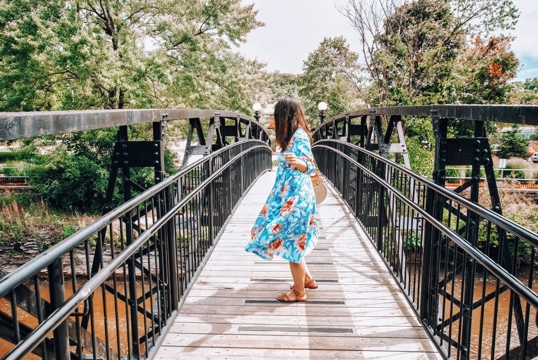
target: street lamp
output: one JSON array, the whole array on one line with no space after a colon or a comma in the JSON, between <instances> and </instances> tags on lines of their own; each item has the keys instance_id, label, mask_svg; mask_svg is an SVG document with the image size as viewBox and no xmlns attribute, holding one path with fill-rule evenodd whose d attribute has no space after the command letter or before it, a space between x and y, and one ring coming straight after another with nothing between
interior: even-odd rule
<instances>
[{"instance_id":1,"label":"street lamp","mask_svg":"<svg viewBox=\"0 0 538 360\"><path fill-rule=\"evenodd\" d=\"M319 115L320 119L320 123L323 123L325 120L325 111L327 110L327 106L328 107L326 102L320 102L318 105Z\"/></svg>"},{"instance_id":2,"label":"street lamp","mask_svg":"<svg viewBox=\"0 0 538 360\"><path fill-rule=\"evenodd\" d=\"M254 118L257 120L255 121L259 121L260 117L260 112L262 109L261 103L257 102L255 103L254 103L252 108L254 111Z\"/></svg>"}]
</instances>

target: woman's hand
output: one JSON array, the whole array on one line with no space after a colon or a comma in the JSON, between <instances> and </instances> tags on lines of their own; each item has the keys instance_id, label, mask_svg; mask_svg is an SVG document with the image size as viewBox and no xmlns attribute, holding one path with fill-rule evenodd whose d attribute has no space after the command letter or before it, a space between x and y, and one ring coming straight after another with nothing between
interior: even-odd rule
<instances>
[{"instance_id":1,"label":"woman's hand","mask_svg":"<svg viewBox=\"0 0 538 360\"><path fill-rule=\"evenodd\" d=\"M284 155L284 160L294 167L296 169L302 172L306 171L307 167L305 162L301 160L298 159L294 153L290 152L285 154Z\"/></svg>"}]
</instances>

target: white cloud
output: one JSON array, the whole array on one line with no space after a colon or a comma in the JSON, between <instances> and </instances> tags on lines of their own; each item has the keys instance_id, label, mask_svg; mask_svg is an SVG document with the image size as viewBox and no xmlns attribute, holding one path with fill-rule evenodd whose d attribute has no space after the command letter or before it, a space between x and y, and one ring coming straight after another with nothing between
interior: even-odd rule
<instances>
[{"instance_id":1,"label":"white cloud","mask_svg":"<svg viewBox=\"0 0 538 360\"><path fill-rule=\"evenodd\" d=\"M537 24L538 20L538 1L532 0L514 0L514 3L520 11L520 16L515 30L513 34L516 38L513 44L512 48L516 54L520 59L525 56L532 58L538 59L538 47L536 43L536 39L538 30Z\"/></svg>"}]
</instances>

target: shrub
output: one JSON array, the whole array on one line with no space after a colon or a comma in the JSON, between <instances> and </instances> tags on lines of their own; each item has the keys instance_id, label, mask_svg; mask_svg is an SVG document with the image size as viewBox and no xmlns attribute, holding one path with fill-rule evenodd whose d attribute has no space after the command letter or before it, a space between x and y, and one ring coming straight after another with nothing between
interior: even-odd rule
<instances>
[{"instance_id":1,"label":"shrub","mask_svg":"<svg viewBox=\"0 0 538 360\"><path fill-rule=\"evenodd\" d=\"M472 168L467 168L465 172L465 176L470 178L471 176L472 178ZM485 176L485 170L481 166L479 176L480 178L484 178Z\"/></svg>"},{"instance_id":2,"label":"shrub","mask_svg":"<svg viewBox=\"0 0 538 360\"><path fill-rule=\"evenodd\" d=\"M106 171L93 161L85 156L77 156L60 148L49 155L46 163L36 165L29 170L30 184L47 202L53 206L66 210L72 208L83 208L87 210L97 210L102 206L108 178L108 172Z\"/></svg>"},{"instance_id":3,"label":"shrub","mask_svg":"<svg viewBox=\"0 0 538 360\"><path fill-rule=\"evenodd\" d=\"M18 154L16 152L8 151L6 152L0 152L0 162L5 162L9 160L15 160L19 158Z\"/></svg>"},{"instance_id":4,"label":"shrub","mask_svg":"<svg viewBox=\"0 0 538 360\"><path fill-rule=\"evenodd\" d=\"M502 137L501 142L499 146L499 155L504 158L517 157L522 157L524 158L528 156L526 152L527 152L529 144L529 140L524 137L519 131L519 126L515 126L518 124L514 125L512 130L506 133Z\"/></svg>"},{"instance_id":5,"label":"shrub","mask_svg":"<svg viewBox=\"0 0 538 360\"><path fill-rule=\"evenodd\" d=\"M412 169L416 173L425 177L431 180L433 169L433 152L426 146L421 143L419 139L415 138L409 138L406 140L408 151L409 157Z\"/></svg>"},{"instance_id":6,"label":"shrub","mask_svg":"<svg viewBox=\"0 0 538 360\"><path fill-rule=\"evenodd\" d=\"M524 171L520 169L520 166L511 164L507 164L505 168L502 173L504 178L523 179L525 179L525 173Z\"/></svg>"},{"instance_id":7,"label":"shrub","mask_svg":"<svg viewBox=\"0 0 538 360\"><path fill-rule=\"evenodd\" d=\"M15 167L6 167L2 169L5 176L26 176L26 172L25 168Z\"/></svg>"},{"instance_id":8,"label":"shrub","mask_svg":"<svg viewBox=\"0 0 538 360\"><path fill-rule=\"evenodd\" d=\"M64 239L72 235L77 231L76 227L75 227L71 225L68 225L63 227L61 237L62 235L62 239Z\"/></svg>"}]
</instances>

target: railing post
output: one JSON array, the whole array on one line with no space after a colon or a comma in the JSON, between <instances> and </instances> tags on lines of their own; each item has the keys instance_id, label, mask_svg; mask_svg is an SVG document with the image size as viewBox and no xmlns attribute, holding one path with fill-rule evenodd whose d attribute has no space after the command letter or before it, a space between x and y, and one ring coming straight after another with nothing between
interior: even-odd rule
<instances>
[{"instance_id":1,"label":"railing post","mask_svg":"<svg viewBox=\"0 0 538 360\"><path fill-rule=\"evenodd\" d=\"M438 269L440 245L440 232L428 221L425 227L422 256L423 272L421 288L420 313L420 317L427 327L434 329L437 327L438 319L438 295L439 291L438 276ZM444 184L444 163L441 151L441 142L446 138L447 130L447 124L446 119L440 119L436 110L432 110L431 113L433 126L436 139L436 145L434 162L433 181ZM437 219L442 219L443 209L443 205L440 198L437 196L435 191L428 187L426 194L426 211Z\"/></svg>"},{"instance_id":2,"label":"railing post","mask_svg":"<svg viewBox=\"0 0 538 360\"><path fill-rule=\"evenodd\" d=\"M60 256L48 266L49 284L51 307L51 313L62 306L61 305L65 302L65 291L62 267L62 260ZM70 360L68 328L67 322L63 321L53 332L55 355L56 360Z\"/></svg>"},{"instance_id":3,"label":"railing post","mask_svg":"<svg viewBox=\"0 0 538 360\"><path fill-rule=\"evenodd\" d=\"M180 289L178 274L178 252L176 238L176 216L172 216L167 223L166 230L167 234L168 262L170 267L169 272L170 277L168 282L169 288L171 311L178 310L179 305ZM165 198L165 210L167 214L175 205L174 200L173 187L169 186L163 195Z\"/></svg>"},{"instance_id":4,"label":"railing post","mask_svg":"<svg viewBox=\"0 0 538 360\"><path fill-rule=\"evenodd\" d=\"M380 182L378 185L378 190L377 219L377 249L382 252L383 246L383 227L384 211L384 207L385 189ZM385 168L383 162L379 161L377 164L377 174L381 179L385 179Z\"/></svg>"},{"instance_id":5,"label":"railing post","mask_svg":"<svg viewBox=\"0 0 538 360\"><path fill-rule=\"evenodd\" d=\"M208 226L209 228L208 233L208 237L210 242L209 245L212 246L214 245L214 215L213 211L214 205L214 199L213 199L215 191L214 190L214 182L216 181L211 181L208 187L208 214L207 212L208 220ZM213 175L214 158L209 164L209 176Z\"/></svg>"},{"instance_id":6,"label":"railing post","mask_svg":"<svg viewBox=\"0 0 538 360\"><path fill-rule=\"evenodd\" d=\"M128 289L125 289L126 294L128 290L128 296L126 296L128 304L130 320L131 342L130 346L134 355L137 356L140 354L140 349L138 325L138 302L136 284L136 271L135 257L131 256L127 261L127 267L128 273L127 277L128 281ZM126 224L126 241L127 247L133 243L133 221L131 213L127 213L124 221Z\"/></svg>"}]
</instances>

